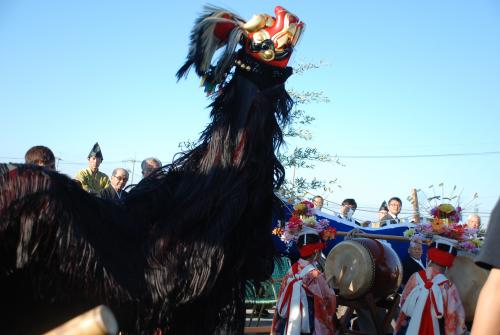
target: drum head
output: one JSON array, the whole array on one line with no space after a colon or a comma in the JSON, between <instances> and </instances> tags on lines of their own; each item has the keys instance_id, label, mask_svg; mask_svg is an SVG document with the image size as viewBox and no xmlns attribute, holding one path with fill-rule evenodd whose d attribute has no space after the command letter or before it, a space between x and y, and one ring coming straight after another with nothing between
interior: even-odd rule
<instances>
[{"instance_id":1,"label":"drum head","mask_svg":"<svg viewBox=\"0 0 500 335\"><path fill-rule=\"evenodd\" d=\"M352 240L347 240L336 245L330 252L327 257L325 264L325 274L327 281L332 288L339 290L339 295L344 298L349 299L354 299L360 297L369 290L373 283L375 274L374 263L371 255L363 245Z\"/></svg>"},{"instance_id":2,"label":"drum head","mask_svg":"<svg viewBox=\"0 0 500 335\"><path fill-rule=\"evenodd\" d=\"M488 276L489 271L486 270L476 265L471 256L461 255L457 255L451 268L449 268L447 274L449 278L456 286L459 292L462 303L464 307L466 320L468 321L472 321L474 317L475 309L480 292Z\"/></svg>"}]
</instances>

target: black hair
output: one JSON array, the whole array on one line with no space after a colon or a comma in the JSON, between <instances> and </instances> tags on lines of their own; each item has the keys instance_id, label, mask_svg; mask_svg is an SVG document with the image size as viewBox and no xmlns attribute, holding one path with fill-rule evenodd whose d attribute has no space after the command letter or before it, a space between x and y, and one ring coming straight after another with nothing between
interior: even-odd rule
<instances>
[{"instance_id":1,"label":"black hair","mask_svg":"<svg viewBox=\"0 0 500 335\"><path fill-rule=\"evenodd\" d=\"M355 200L351 198L350 198L343 200L343 202L341 204L342 206L347 205L351 205L355 209L357 208L357 204Z\"/></svg>"},{"instance_id":2,"label":"black hair","mask_svg":"<svg viewBox=\"0 0 500 335\"><path fill-rule=\"evenodd\" d=\"M388 204L392 203L390 202L394 200L399 202L400 205L402 205L402 202L400 198L398 197L393 197L389 199Z\"/></svg>"},{"instance_id":3,"label":"black hair","mask_svg":"<svg viewBox=\"0 0 500 335\"><path fill-rule=\"evenodd\" d=\"M136 186L120 206L88 194L62 174L27 165L0 164L0 294L0 310L8 312L6 320L13 320L22 327L28 320L19 320L10 306L21 300L28 315L40 315L31 311L46 306L56 306L54 312L43 313L45 320L57 320L55 311L84 311L84 304L93 306L105 303L116 313L119 326L125 333L150 334L159 331L170 335L189 334L240 334L245 325L245 302L246 284L265 281L272 276L276 252L271 233L274 213L283 213L282 202L274 192L284 183L285 169L276 154L283 141L283 132L290 120L294 102L283 85L293 70L262 63L243 52L237 55L232 54L242 35L231 32L231 40L235 45L216 69L215 78L222 77L216 96L211 105L210 122L194 146L179 154L173 163L155 171ZM221 44L218 39L207 45L206 40L217 22L213 18L228 13L222 10L213 11L209 9L193 28L189 59L177 74L182 77L194 63L199 76L207 74L202 63L209 62L213 53ZM40 333L44 331L1 331L14 322L1 322L0 327L0 333ZM4 301L4 291L22 299ZM303 237L303 243L311 243L317 236ZM13 281L13 285L3 285L6 274ZM91 154L101 155L97 142ZM185 322L192 315L197 315L197 322ZM26 276L26 281L17 281L17 273ZM236 27L244 20L234 20ZM239 66L232 70L236 60ZM221 18L225 25L229 19Z\"/></svg>"},{"instance_id":4,"label":"black hair","mask_svg":"<svg viewBox=\"0 0 500 335\"><path fill-rule=\"evenodd\" d=\"M297 242L297 246L300 248L304 246L304 245L317 243L321 240L320 239L319 235L313 234L304 234L299 236Z\"/></svg>"},{"instance_id":5,"label":"black hair","mask_svg":"<svg viewBox=\"0 0 500 335\"><path fill-rule=\"evenodd\" d=\"M455 256L456 256L458 251L453 245L451 248L451 253L450 250L450 245L442 243L432 242L429 247L431 248L435 248L440 250L451 254Z\"/></svg>"}]
</instances>

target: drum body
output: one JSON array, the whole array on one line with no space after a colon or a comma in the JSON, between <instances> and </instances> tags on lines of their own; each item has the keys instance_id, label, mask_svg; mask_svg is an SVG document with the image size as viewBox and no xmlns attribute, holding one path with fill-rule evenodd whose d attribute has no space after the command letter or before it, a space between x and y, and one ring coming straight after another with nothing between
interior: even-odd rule
<instances>
[{"instance_id":1,"label":"drum body","mask_svg":"<svg viewBox=\"0 0 500 335\"><path fill-rule=\"evenodd\" d=\"M401 284L403 271L401 262L397 254L391 247L376 240L365 238L356 238L344 241L336 245L329 253L325 265L325 276L330 286L338 290L339 294L342 298L353 300L361 297L368 293L372 293L373 297L378 300L386 298L389 294L396 292Z\"/></svg>"},{"instance_id":2,"label":"drum body","mask_svg":"<svg viewBox=\"0 0 500 335\"><path fill-rule=\"evenodd\" d=\"M473 255L462 255L458 254L455 259L452 266L448 269L447 276L456 286L459 292L460 296L465 312L466 321L472 321L474 317L475 309L480 292L490 272L476 265L473 260Z\"/></svg>"}]
</instances>

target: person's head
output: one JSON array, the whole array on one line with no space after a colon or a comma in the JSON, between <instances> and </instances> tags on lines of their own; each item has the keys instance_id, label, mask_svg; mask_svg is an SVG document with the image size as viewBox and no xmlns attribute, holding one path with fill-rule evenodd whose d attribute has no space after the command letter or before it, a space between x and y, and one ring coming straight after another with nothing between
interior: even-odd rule
<instances>
[{"instance_id":1,"label":"person's head","mask_svg":"<svg viewBox=\"0 0 500 335\"><path fill-rule=\"evenodd\" d=\"M379 220L385 217L388 213L388 211L387 202L384 200L381 205L378 212L378 216Z\"/></svg>"},{"instance_id":2,"label":"person's head","mask_svg":"<svg viewBox=\"0 0 500 335\"><path fill-rule=\"evenodd\" d=\"M91 150L88 155L88 166L90 170L94 173L98 171L99 167L102 162L103 158L102 152L98 143L96 142Z\"/></svg>"},{"instance_id":3,"label":"person's head","mask_svg":"<svg viewBox=\"0 0 500 335\"><path fill-rule=\"evenodd\" d=\"M308 259L315 260L325 246L325 244L321 241L320 236L316 233L305 233L298 236L297 242L297 246L299 250L300 255L302 259Z\"/></svg>"},{"instance_id":4,"label":"person's head","mask_svg":"<svg viewBox=\"0 0 500 335\"><path fill-rule=\"evenodd\" d=\"M324 200L322 196L316 195L313 199L314 208L319 208L317 209L321 210L324 204Z\"/></svg>"},{"instance_id":5,"label":"person's head","mask_svg":"<svg viewBox=\"0 0 500 335\"><path fill-rule=\"evenodd\" d=\"M153 171L161 167L162 165L160 160L156 158L152 157L148 158L147 158L142 161L141 166L143 178L145 178L150 175Z\"/></svg>"},{"instance_id":6,"label":"person's head","mask_svg":"<svg viewBox=\"0 0 500 335\"><path fill-rule=\"evenodd\" d=\"M475 214L471 214L468 219L467 223L467 227L470 229L478 229L480 228L481 220L479 215Z\"/></svg>"},{"instance_id":7,"label":"person's head","mask_svg":"<svg viewBox=\"0 0 500 335\"><path fill-rule=\"evenodd\" d=\"M378 215L379 220L383 218L388 214L388 210L387 210L381 209L383 210L379 210Z\"/></svg>"},{"instance_id":8,"label":"person's head","mask_svg":"<svg viewBox=\"0 0 500 335\"><path fill-rule=\"evenodd\" d=\"M128 180L129 176L128 171L122 168L115 168L112 173L111 180L111 186L118 192L122 191L126 184Z\"/></svg>"},{"instance_id":9,"label":"person's head","mask_svg":"<svg viewBox=\"0 0 500 335\"><path fill-rule=\"evenodd\" d=\"M52 151L48 147L42 146L33 146L26 152L25 157L25 164L32 164L44 167L51 170L55 170L55 157Z\"/></svg>"},{"instance_id":10,"label":"person's head","mask_svg":"<svg viewBox=\"0 0 500 335\"><path fill-rule=\"evenodd\" d=\"M388 210L392 215L396 216L400 213L402 205L402 202L400 198L396 197L393 197L389 199L388 204Z\"/></svg>"},{"instance_id":11,"label":"person's head","mask_svg":"<svg viewBox=\"0 0 500 335\"><path fill-rule=\"evenodd\" d=\"M357 204L354 199L351 199L350 198L343 200L343 202L341 204L340 212L342 216L347 217L350 211L351 211L351 215L354 214L355 211L357 207Z\"/></svg>"},{"instance_id":12,"label":"person's head","mask_svg":"<svg viewBox=\"0 0 500 335\"><path fill-rule=\"evenodd\" d=\"M408 249L408 252L411 257L415 259L421 259L423 251L422 245L422 241L421 240L417 238L413 238L410 242L410 245Z\"/></svg>"},{"instance_id":13,"label":"person's head","mask_svg":"<svg viewBox=\"0 0 500 335\"><path fill-rule=\"evenodd\" d=\"M92 172L93 173L97 172L101 163L102 163L102 159L97 157L98 156L90 156L88 159L88 166L89 168Z\"/></svg>"}]
</instances>

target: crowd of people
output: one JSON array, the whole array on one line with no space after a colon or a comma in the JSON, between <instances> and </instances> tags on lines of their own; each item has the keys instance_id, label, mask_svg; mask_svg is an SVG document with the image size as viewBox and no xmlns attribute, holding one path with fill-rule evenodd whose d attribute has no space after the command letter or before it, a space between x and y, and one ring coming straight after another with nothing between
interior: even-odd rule
<instances>
[{"instance_id":1,"label":"crowd of people","mask_svg":"<svg viewBox=\"0 0 500 335\"><path fill-rule=\"evenodd\" d=\"M104 173L99 171L99 167L103 160L102 152L98 143L95 143L87 157L88 163L87 167L78 171L74 178L75 182L79 183L84 190L95 195L118 202L122 201L127 195L125 188L129 179L129 171L122 167L118 167L113 170L110 178ZM402 207L402 200L397 196L390 198L387 202L383 201L377 213L378 219L374 221L363 220L363 221L354 218L354 214L358 206L355 199L349 198L345 199L341 202L339 212L334 214L339 218L360 226L378 228L393 224L403 223L403 220L399 217ZM55 170L55 157L52 151L46 146L38 145L29 149L25 155L25 163L43 166L51 170ZM153 171L162 167L161 161L154 157L148 157L141 162L142 177L145 178L150 175ZM477 229L481 229L481 219L479 215L475 214L471 214L468 219L467 224L470 228ZM312 200L314 207L321 211L323 211L325 200L321 195L315 195Z\"/></svg>"},{"instance_id":2,"label":"crowd of people","mask_svg":"<svg viewBox=\"0 0 500 335\"><path fill-rule=\"evenodd\" d=\"M125 188L129 179L129 171L122 167L118 167L112 170L111 178L100 170L99 167L103 160L103 155L99 144L96 142L90 151L87 157L88 163L87 167L78 171L74 177L74 181L85 191L101 198L110 200L116 203L121 203L127 196L127 192ZM30 148L25 155L25 163L41 166L47 169L56 171L55 160L55 156L50 148L41 145L37 145ZM161 161L154 157L150 157L143 160L141 164L142 175L145 179L153 172L162 167Z\"/></svg>"},{"instance_id":3,"label":"crowd of people","mask_svg":"<svg viewBox=\"0 0 500 335\"><path fill-rule=\"evenodd\" d=\"M378 219L374 221L365 220L363 221L354 218L354 214L357 208L357 204L354 198L347 198L342 201L338 213L334 212L337 217L359 226L366 227L378 228L393 224L405 223L406 221L401 219L399 216L402 208L402 200L398 197L395 196L390 198L388 202L384 200L381 205L377 213ZM481 217L477 214L470 214L467 220L467 227L478 230L481 229ZM325 199L320 195L316 195L311 200L315 208L320 211L323 211ZM413 218L407 222L413 222Z\"/></svg>"},{"instance_id":4,"label":"crowd of people","mask_svg":"<svg viewBox=\"0 0 500 335\"><path fill-rule=\"evenodd\" d=\"M373 311L358 303L355 309L355 318L351 319L350 326L354 332L359 331L364 334L380 334L380 328L384 334L443 334L448 335L469 334L472 328L472 334L497 334L500 327L500 322L486 310L488 305L495 305L495 313L500 310L499 303L494 301L499 297L500 274L497 249L493 246L500 235L497 228L500 224L500 201L493 212L485 243L476 259L478 265L487 269L492 269L480 295L473 324L466 316L465 309L457 286L448 274L460 249L458 241L438 234L433 235L431 242L422 240L420 236L414 236L409 240L408 255L402 261L402 282L397 293L399 298L397 307L392 309L376 304ZM314 211L308 214L292 215L284 230L282 237L285 241L295 234L299 237L295 241L300 253L300 258L291 267L282 282L272 326L272 334L310 333L319 334L335 334L339 327L337 299L339 293L330 288L318 260L325 245L322 231L324 227L306 215L317 215L323 209L324 199L320 196L315 196L310 203ZM380 219L386 221L379 226L399 223L398 217L402 203L399 198L394 197L380 207L386 212L381 214ZM341 219L358 225L362 225L352 217L358 205L355 200L349 198L342 201L340 209L336 216ZM481 227L480 217L472 213L466 222L466 229L477 230ZM332 318L325 318L323 311L335 311ZM453 222L451 215L439 218L444 222ZM426 256L423 260L424 244L426 244ZM384 322L387 317L393 321L388 324ZM471 277L464 279L474 281Z\"/></svg>"},{"instance_id":5,"label":"crowd of people","mask_svg":"<svg viewBox=\"0 0 500 335\"><path fill-rule=\"evenodd\" d=\"M403 278L400 290L401 300L392 331L396 334L463 334L467 331L464 311L456 285L447 277L446 270L451 267L457 252L456 245L448 240L436 238L427 248L427 264L422 261L423 248L421 239L414 238L409 242L408 256L403 262ZM283 281L273 322L272 334L298 333L334 334L337 326L336 312L337 304L335 291L328 285L323 273L318 268L316 264L325 245L322 240L321 235L316 229L305 229L298 233L297 245L300 253L300 259L290 268ZM130 175L126 168L118 167L113 170L110 178L98 169L104 157L99 144L95 143L87 157L88 166L77 172L74 179L84 190L101 198L120 203L128 196L125 188ZM488 334L482 329L493 329L497 330L500 322L485 311L489 306L498 305L493 303L499 294L498 285L500 279L498 258L496 252L496 240L498 239L499 211L498 204L492 216L491 233L487 235L485 246L477 260L478 265L492 270L480 297L474 325L477 334ZM378 222L360 222L353 217L357 207L356 201L351 198L344 199L336 217L360 226L382 227L400 223L401 199L394 196L380 206ZM49 170L55 170L55 157L52 151L44 146L34 146L25 153L25 163L42 166ZM163 166L157 158L150 157L143 160L141 164L142 175L145 179L153 172ZM480 216L472 214L467 221L467 226L473 230L481 227ZM323 210L324 198L318 195L311 200L316 212ZM362 323L363 319L370 316L361 309L357 309L358 322ZM368 331L375 331L372 324Z\"/></svg>"},{"instance_id":6,"label":"crowd of people","mask_svg":"<svg viewBox=\"0 0 500 335\"><path fill-rule=\"evenodd\" d=\"M400 198L396 197L392 197L389 201L388 206L386 201L383 202L378 212L378 220L373 222L371 221L358 221L353 216L357 208L357 204L355 199L349 198L343 200L339 212L336 213L337 217L360 226L367 227L382 227L388 224L396 224L402 222L398 216L400 214L402 206L402 202ZM318 194L311 200L316 208L321 211L324 205L324 198Z\"/></svg>"}]
</instances>

